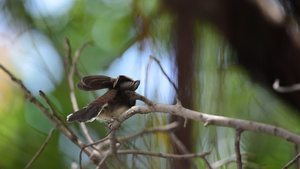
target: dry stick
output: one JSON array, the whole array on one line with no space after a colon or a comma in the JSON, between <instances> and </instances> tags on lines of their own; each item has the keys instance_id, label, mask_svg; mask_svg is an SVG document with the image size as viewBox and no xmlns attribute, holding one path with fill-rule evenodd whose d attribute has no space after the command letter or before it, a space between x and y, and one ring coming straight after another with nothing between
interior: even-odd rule
<instances>
[{"instance_id":1,"label":"dry stick","mask_svg":"<svg viewBox=\"0 0 300 169\"><path fill-rule=\"evenodd\" d=\"M149 151L135 150L119 150L118 149L117 154L131 154L140 155L151 156L163 158L181 159L183 158L186 159L198 157L204 157L210 154L212 152L206 152L195 154L180 154L182 155L176 154L168 154L158 153L154 153Z\"/></svg>"},{"instance_id":2,"label":"dry stick","mask_svg":"<svg viewBox=\"0 0 300 169\"><path fill-rule=\"evenodd\" d=\"M2 64L0 64L0 68L6 73L10 76L11 80L17 83L23 91L27 99L38 107L52 123L57 129L73 142L73 143L79 147L82 147L83 143L82 144L81 140L76 137L75 137L63 126L57 120L48 110L48 109L44 107L42 103L35 98L27 88L23 85L22 81L13 76ZM87 149L86 148L84 152L88 155L86 156L90 156L92 153L90 150Z\"/></svg>"},{"instance_id":3,"label":"dry stick","mask_svg":"<svg viewBox=\"0 0 300 169\"><path fill-rule=\"evenodd\" d=\"M64 119L59 115L57 114L49 100L43 91L40 90L39 92L41 97L42 96L44 98L51 109L52 113L63 125L73 136L74 137L76 137L76 135L73 131L68 125Z\"/></svg>"},{"instance_id":4,"label":"dry stick","mask_svg":"<svg viewBox=\"0 0 300 169\"><path fill-rule=\"evenodd\" d=\"M79 47L76 51L74 55L74 59L71 65L69 75L68 73L67 79L68 77L68 82L70 90L70 96L74 112L75 111L77 111L79 109L78 106L74 90L74 85L73 78L75 70L75 67L81 52L87 45L92 43L92 41L88 41ZM80 123L81 128L86 137L91 144L93 141L93 140L90 135L85 124L84 123ZM66 40L64 45L69 47L65 47L65 57L69 56L68 52L70 52L71 51L67 49L71 48L67 45L69 45L68 41ZM66 57L65 60L68 60Z\"/></svg>"},{"instance_id":5,"label":"dry stick","mask_svg":"<svg viewBox=\"0 0 300 169\"><path fill-rule=\"evenodd\" d=\"M69 39L65 38L64 43L64 49L65 53L64 60L64 64L66 75L67 77L69 73L69 65L71 65L71 48L70 44Z\"/></svg>"},{"instance_id":6,"label":"dry stick","mask_svg":"<svg viewBox=\"0 0 300 169\"><path fill-rule=\"evenodd\" d=\"M149 57L156 61L162 72L168 80L173 86L175 90L177 95L178 95L179 91L175 84L166 73L161 65L159 60L155 57L153 56L151 56Z\"/></svg>"},{"instance_id":7,"label":"dry stick","mask_svg":"<svg viewBox=\"0 0 300 169\"><path fill-rule=\"evenodd\" d=\"M54 128L52 128L45 141L43 145L42 146L31 160L26 166L25 169L28 169L39 156L42 152L48 143L52 136L54 131Z\"/></svg>"},{"instance_id":8,"label":"dry stick","mask_svg":"<svg viewBox=\"0 0 300 169\"><path fill-rule=\"evenodd\" d=\"M296 160L297 162L300 157L300 153L294 157L287 165L283 167L283 169L287 169L295 163L296 163Z\"/></svg>"},{"instance_id":9,"label":"dry stick","mask_svg":"<svg viewBox=\"0 0 300 169\"><path fill-rule=\"evenodd\" d=\"M240 141L241 135L243 131L239 129L236 129L235 142L235 147L236 159L237 167L238 169L242 169L242 164L243 166L242 161L240 149Z\"/></svg>"}]
</instances>

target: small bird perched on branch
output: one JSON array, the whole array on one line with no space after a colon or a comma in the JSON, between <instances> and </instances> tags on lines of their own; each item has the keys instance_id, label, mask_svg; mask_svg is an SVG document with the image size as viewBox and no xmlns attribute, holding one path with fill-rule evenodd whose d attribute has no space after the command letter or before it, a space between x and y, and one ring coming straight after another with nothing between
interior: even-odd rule
<instances>
[{"instance_id":1,"label":"small bird perched on branch","mask_svg":"<svg viewBox=\"0 0 300 169\"><path fill-rule=\"evenodd\" d=\"M134 99L128 94L124 91L135 91L138 87L140 83L140 80L135 81L127 76L121 75L116 78L112 78L107 76L99 75L90 75L83 77L81 82L77 84L78 88L85 91L91 91L103 89L107 88L108 91L85 107L67 116L67 121L70 122L78 121L79 122L90 122L97 118L109 121L121 114L136 104L136 100Z\"/></svg>"}]
</instances>

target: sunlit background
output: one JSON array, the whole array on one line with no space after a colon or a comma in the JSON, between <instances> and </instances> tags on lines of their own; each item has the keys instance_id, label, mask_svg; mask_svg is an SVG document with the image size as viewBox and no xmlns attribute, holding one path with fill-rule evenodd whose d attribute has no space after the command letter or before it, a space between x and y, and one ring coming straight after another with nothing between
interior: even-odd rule
<instances>
[{"instance_id":1,"label":"sunlit background","mask_svg":"<svg viewBox=\"0 0 300 169\"><path fill-rule=\"evenodd\" d=\"M100 74L116 77L121 74L141 80L141 84L137 92L155 101L168 104L174 104L175 91L156 63L152 62L148 70L147 67L151 56L158 58L162 66L171 79L176 83L177 72L174 56L174 47L171 42L173 18L171 13L161 11L160 2L156 0L135 1L131 0L25 0L0 0L0 62L16 76L21 79L28 89L39 99L38 91L43 90L51 100L59 114L64 117L73 112L71 104L63 61L64 53L64 39L69 38L72 49L72 56L79 46L89 40L93 40L94 44L86 47L81 54L76 68L84 75ZM194 61L195 67L193 93L193 109L206 113L262 122L286 128L295 132L299 132L299 118L293 110L274 97L271 93L249 78L246 71L236 64L235 52L214 26L205 21L195 25L197 30L196 55L202 56ZM0 168L24 168L43 143L53 126L43 114L34 105L27 101L19 87L11 81L5 73L0 70ZM276 168L283 165L293 157L293 145L285 141L269 136L247 132L243 135L241 147L243 152L248 152L247 159L252 168L263 168L267 164L268 168ZM220 127L211 127L205 128L202 123L193 122L193 152L213 151L208 159L211 163L234 156L234 130ZM56 130L49 144L41 155L34 163L32 168L71 168L72 162L78 162L79 155L79 149ZM163 135L142 136L125 146L130 148L166 152L170 150L167 136ZM164 159L129 156L121 156L128 168L170 168L168 161ZM120 132L124 135L137 131L144 125L145 121L143 116L136 115L124 123ZM102 123L95 122L86 124L95 140L105 137L107 130ZM169 122L168 115L160 114L147 115L146 126L155 126ZM95 98L91 93L75 90L79 107L83 107ZM78 124L72 123L71 126L80 137L84 138ZM206 166L203 160L195 160L200 167ZM112 159L109 168L118 168ZM233 168L235 164L228 164L220 168ZM75 83L79 82L80 78L74 77ZM89 159L84 156L84 163Z\"/></svg>"}]
</instances>

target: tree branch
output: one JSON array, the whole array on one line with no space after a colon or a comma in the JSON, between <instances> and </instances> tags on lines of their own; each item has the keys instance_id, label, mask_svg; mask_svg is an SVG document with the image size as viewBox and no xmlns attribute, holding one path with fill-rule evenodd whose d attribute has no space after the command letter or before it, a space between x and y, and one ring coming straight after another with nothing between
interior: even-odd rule
<instances>
[{"instance_id":1,"label":"tree branch","mask_svg":"<svg viewBox=\"0 0 300 169\"><path fill-rule=\"evenodd\" d=\"M198 121L203 122L205 126L213 125L220 126L229 127L245 131L250 131L257 132L274 136L279 137L293 143L298 144L300 143L300 135L294 133L288 130L278 127L256 122L221 116L207 114L187 109L183 107L179 104L173 105L169 105L157 103L150 100L134 92L129 92L136 98L144 102L148 105L138 106L134 106L124 113L117 117L117 119L113 122L112 126L116 125L120 125L122 122L135 114L145 114L153 112L161 112L179 116Z\"/></svg>"},{"instance_id":2,"label":"tree branch","mask_svg":"<svg viewBox=\"0 0 300 169\"><path fill-rule=\"evenodd\" d=\"M210 154L212 152L205 152L197 154L184 154L180 155L176 154L171 154L155 153L147 151L137 150L119 150L118 149L117 154L134 154L138 155L153 156L163 158L181 159L183 158L186 159L198 157L204 157Z\"/></svg>"}]
</instances>

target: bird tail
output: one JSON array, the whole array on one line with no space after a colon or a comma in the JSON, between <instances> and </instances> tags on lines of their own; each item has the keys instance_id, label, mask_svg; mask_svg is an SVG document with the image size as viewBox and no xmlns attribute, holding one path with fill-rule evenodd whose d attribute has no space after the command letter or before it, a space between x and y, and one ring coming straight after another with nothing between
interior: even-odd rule
<instances>
[{"instance_id":1,"label":"bird tail","mask_svg":"<svg viewBox=\"0 0 300 169\"><path fill-rule=\"evenodd\" d=\"M98 105L93 104L89 104L88 106L73 113L67 116L67 121L70 122L78 121L79 122L90 122L94 121L96 117L100 114L102 110L101 109L103 108L96 106Z\"/></svg>"}]
</instances>

